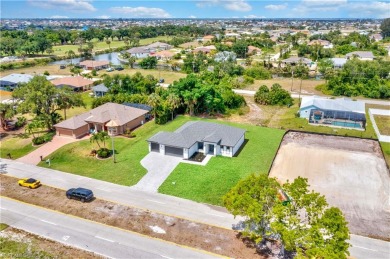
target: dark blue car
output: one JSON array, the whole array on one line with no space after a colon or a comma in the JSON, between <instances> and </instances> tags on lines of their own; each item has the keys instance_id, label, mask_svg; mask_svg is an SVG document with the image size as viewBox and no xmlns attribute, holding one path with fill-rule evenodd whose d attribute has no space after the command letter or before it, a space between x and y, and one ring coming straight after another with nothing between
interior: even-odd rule
<instances>
[{"instance_id":1,"label":"dark blue car","mask_svg":"<svg viewBox=\"0 0 390 259\"><path fill-rule=\"evenodd\" d=\"M66 193L66 197L69 199L74 199L79 200L82 202L91 201L94 197L93 193L91 190L78 187L80 188L73 188L69 189Z\"/></svg>"}]
</instances>

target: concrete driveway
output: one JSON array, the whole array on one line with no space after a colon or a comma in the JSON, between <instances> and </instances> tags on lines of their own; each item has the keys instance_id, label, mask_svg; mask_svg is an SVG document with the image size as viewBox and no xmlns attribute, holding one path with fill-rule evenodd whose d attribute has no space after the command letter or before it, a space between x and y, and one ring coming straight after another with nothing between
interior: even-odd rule
<instances>
[{"instance_id":1,"label":"concrete driveway","mask_svg":"<svg viewBox=\"0 0 390 259\"><path fill-rule=\"evenodd\" d=\"M20 158L16 159L17 161L34 165L36 165L41 161L40 156L44 158L52 153L61 147L67 144L82 140L88 138L89 136L84 137L81 139L77 139L69 137L59 136L55 135L51 141L42 145L42 146L31 152L25 156L24 156Z\"/></svg>"},{"instance_id":2,"label":"concrete driveway","mask_svg":"<svg viewBox=\"0 0 390 259\"><path fill-rule=\"evenodd\" d=\"M138 190L157 193L159 187L165 180L174 169L183 159L180 157L165 155L155 152L151 152L141 160L141 165L148 171L146 175L135 185L131 188Z\"/></svg>"}]
</instances>

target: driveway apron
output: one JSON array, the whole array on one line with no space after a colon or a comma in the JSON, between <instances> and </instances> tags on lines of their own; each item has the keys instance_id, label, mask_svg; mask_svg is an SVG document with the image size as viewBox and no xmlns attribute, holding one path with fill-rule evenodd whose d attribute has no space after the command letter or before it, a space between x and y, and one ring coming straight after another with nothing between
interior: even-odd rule
<instances>
[{"instance_id":1,"label":"driveway apron","mask_svg":"<svg viewBox=\"0 0 390 259\"><path fill-rule=\"evenodd\" d=\"M156 193L159 187L165 180L169 175L182 160L182 158L180 157L164 155L156 152L151 152L141 160L141 164L148 172L137 184L132 187L133 189Z\"/></svg>"},{"instance_id":2,"label":"driveway apron","mask_svg":"<svg viewBox=\"0 0 390 259\"><path fill-rule=\"evenodd\" d=\"M52 153L61 147L67 144L78 141L89 137L87 136L81 139L75 139L70 137L66 137L60 136L55 135L52 140L26 155L20 158L16 159L16 161L17 161L34 165L37 165L41 160L41 156L44 158Z\"/></svg>"}]
</instances>

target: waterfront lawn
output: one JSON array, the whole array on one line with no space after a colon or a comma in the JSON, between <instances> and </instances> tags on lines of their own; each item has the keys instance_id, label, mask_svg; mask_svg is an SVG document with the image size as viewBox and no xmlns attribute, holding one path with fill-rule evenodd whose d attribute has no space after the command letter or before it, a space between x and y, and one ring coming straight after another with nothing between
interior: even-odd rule
<instances>
[{"instance_id":1,"label":"waterfront lawn","mask_svg":"<svg viewBox=\"0 0 390 259\"><path fill-rule=\"evenodd\" d=\"M219 156L211 158L206 166L180 163L160 187L158 192L196 201L217 205L222 205L222 196L226 193L241 180L253 173L267 174L275 157L280 143L284 134L283 130L267 128L243 124L239 124L220 122L229 125L246 129L246 141L245 145L237 157L232 158Z\"/></svg>"},{"instance_id":2,"label":"waterfront lawn","mask_svg":"<svg viewBox=\"0 0 390 259\"><path fill-rule=\"evenodd\" d=\"M135 130L136 138L115 137L114 144L116 152L116 163L114 163L112 157L105 160L99 160L94 157L90 156L91 149L98 149L96 143L91 144L89 140L85 140L69 144L62 147L47 157L51 159L51 168L79 175L114 183L128 186L136 184L146 173L146 169L141 166L140 162L148 153L148 143L145 141L154 134L160 131L173 131L192 118L184 116L178 116L174 121L161 126L154 123L154 121L147 123ZM112 149L111 140L108 140L106 144L107 148ZM48 167L47 163L41 162L38 166Z\"/></svg>"}]
</instances>

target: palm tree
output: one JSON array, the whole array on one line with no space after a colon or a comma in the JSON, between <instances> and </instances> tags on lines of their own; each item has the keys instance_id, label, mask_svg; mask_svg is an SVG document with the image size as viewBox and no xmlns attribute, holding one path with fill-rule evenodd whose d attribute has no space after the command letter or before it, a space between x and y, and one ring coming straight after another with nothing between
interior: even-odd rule
<instances>
[{"instance_id":1,"label":"palm tree","mask_svg":"<svg viewBox=\"0 0 390 259\"><path fill-rule=\"evenodd\" d=\"M153 107L154 117L156 117L157 109L157 108L161 101L161 97L157 94L155 93L151 93L153 94L149 95L148 100L148 104L152 106Z\"/></svg>"},{"instance_id":2,"label":"palm tree","mask_svg":"<svg viewBox=\"0 0 390 259\"><path fill-rule=\"evenodd\" d=\"M171 110L172 120L173 122L173 117L175 109L177 109L181 104L181 99L176 94L172 93L170 94L169 94L166 101L168 106Z\"/></svg>"},{"instance_id":3,"label":"palm tree","mask_svg":"<svg viewBox=\"0 0 390 259\"><path fill-rule=\"evenodd\" d=\"M104 149L105 147L105 143L106 141L109 137L107 132L105 131L101 131L96 133L91 136L90 141L91 143L96 142L100 150L101 148L101 147L99 143L100 142L104 143L103 144Z\"/></svg>"}]
</instances>

